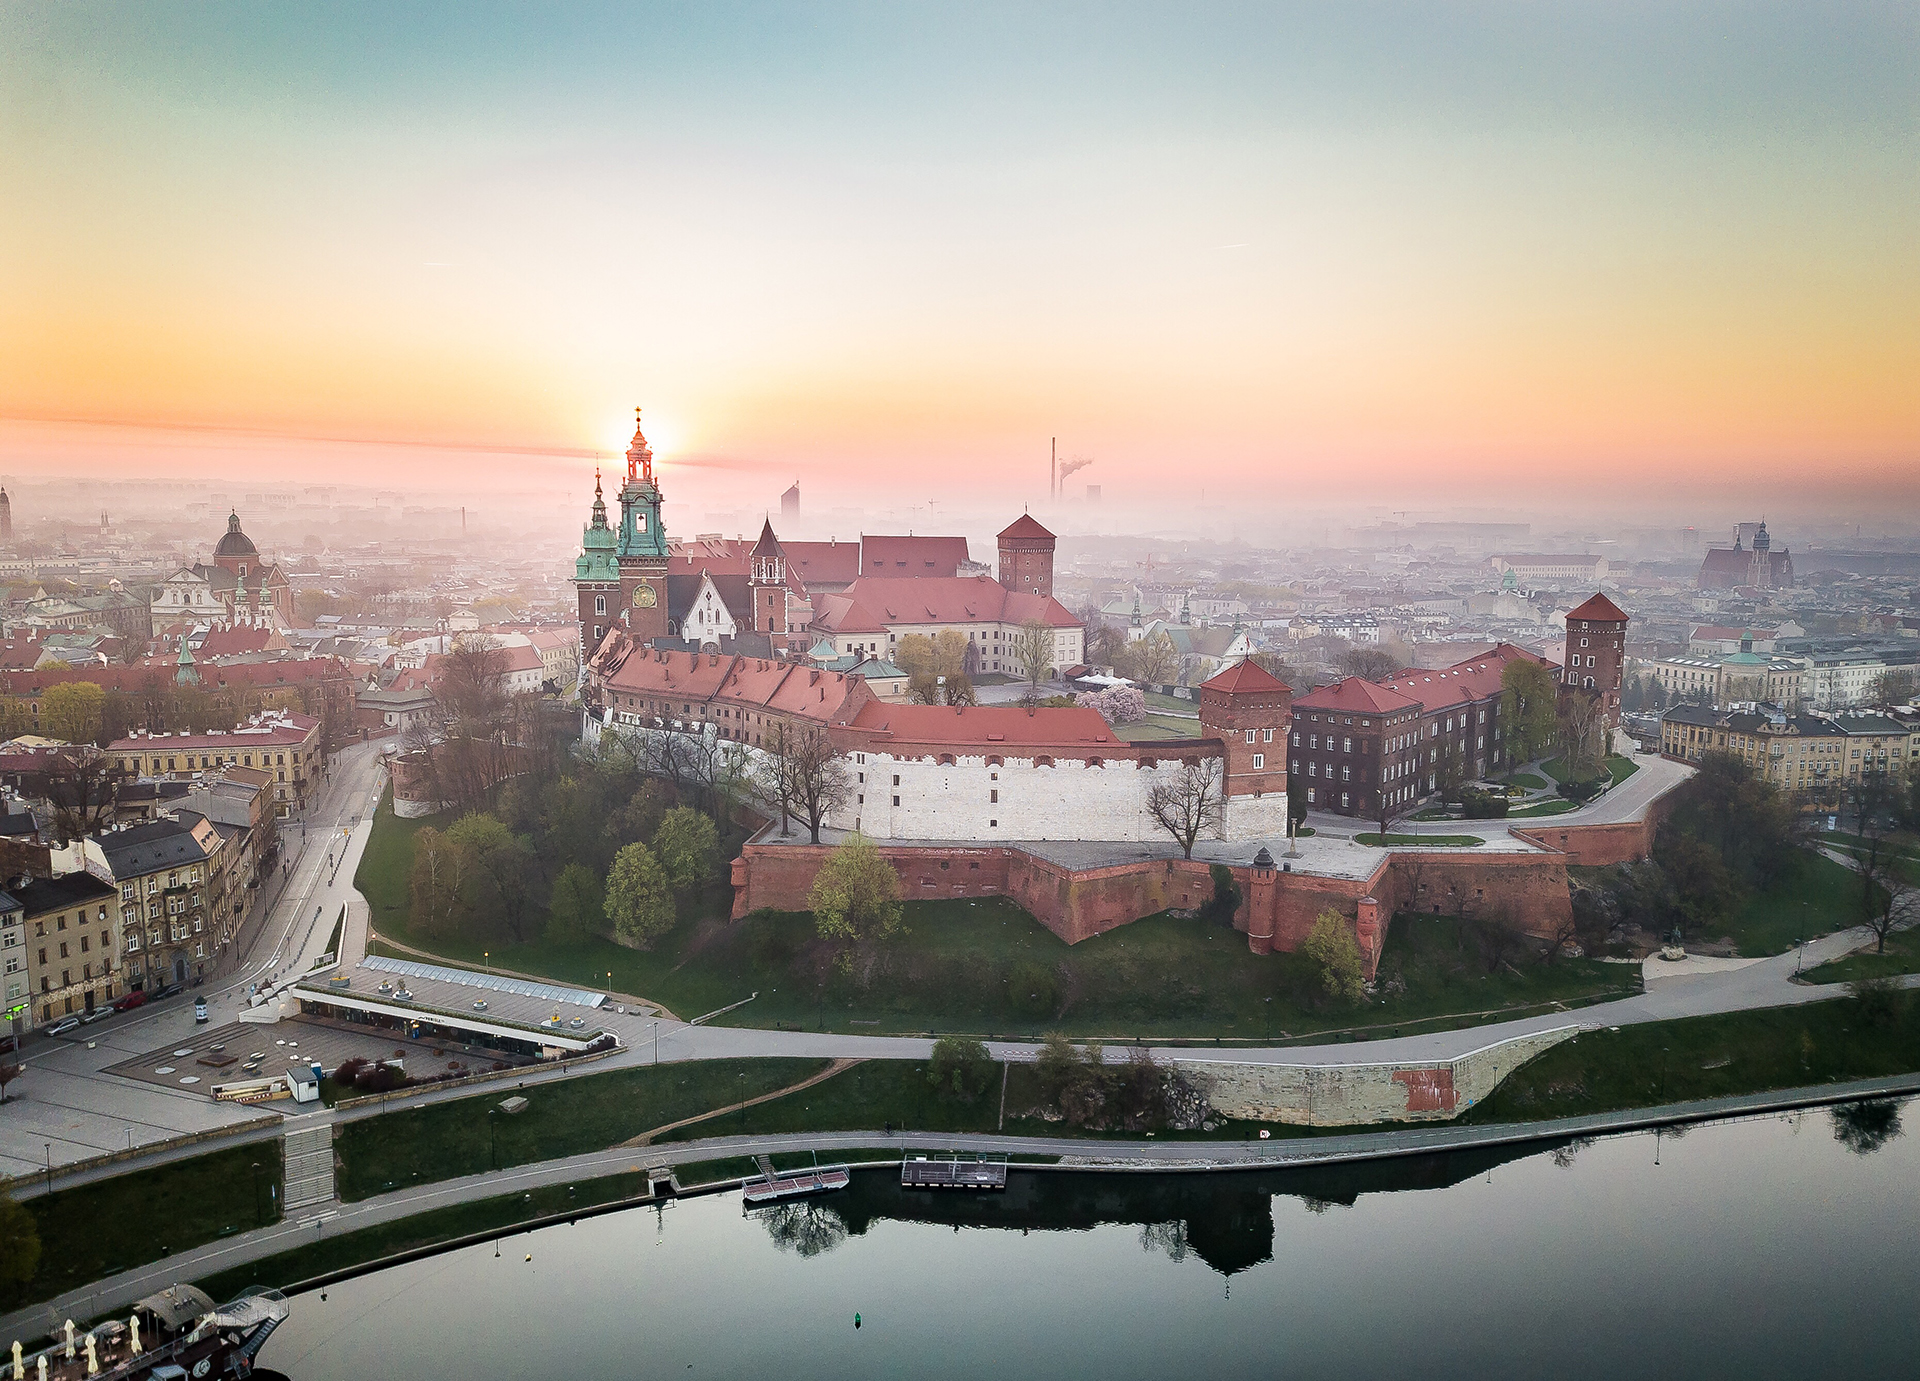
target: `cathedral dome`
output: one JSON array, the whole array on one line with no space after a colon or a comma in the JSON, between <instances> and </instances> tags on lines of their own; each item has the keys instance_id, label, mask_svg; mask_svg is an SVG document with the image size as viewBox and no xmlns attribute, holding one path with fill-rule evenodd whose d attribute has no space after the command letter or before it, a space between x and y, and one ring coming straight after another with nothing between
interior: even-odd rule
<instances>
[{"instance_id":1,"label":"cathedral dome","mask_svg":"<svg viewBox=\"0 0 1920 1381\"><path fill-rule=\"evenodd\" d=\"M230 513L228 529L215 548L215 556L257 556L257 549L252 541L242 532L237 512Z\"/></svg>"}]
</instances>

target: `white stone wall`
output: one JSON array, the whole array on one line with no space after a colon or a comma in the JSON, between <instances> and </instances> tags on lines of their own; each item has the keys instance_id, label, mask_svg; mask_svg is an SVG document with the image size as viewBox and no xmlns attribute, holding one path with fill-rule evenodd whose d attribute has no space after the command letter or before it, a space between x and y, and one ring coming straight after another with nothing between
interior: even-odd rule
<instances>
[{"instance_id":1,"label":"white stone wall","mask_svg":"<svg viewBox=\"0 0 1920 1381\"><path fill-rule=\"evenodd\" d=\"M1297 1125L1332 1126L1454 1119L1487 1096L1507 1075L1537 1055L1578 1034L1579 1027L1570 1025L1494 1043L1449 1061L1417 1061L1314 1065L1255 1064L1229 1061L1175 1060L1170 1065L1203 1094L1212 1110L1223 1117ZM1430 1096L1435 1085L1450 1091L1445 1101ZM1450 1102L1450 1107L1417 1106L1422 1103ZM1430 1093L1423 1101L1417 1094L1422 1088Z\"/></svg>"},{"instance_id":2,"label":"white stone wall","mask_svg":"<svg viewBox=\"0 0 1920 1381\"><path fill-rule=\"evenodd\" d=\"M1021 676L1025 673L1015 649L1024 632L1018 623L948 624L900 624L892 626L887 633L839 634L830 639L842 654L870 655L892 660L900 638L915 634L932 638L948 628L973 638L980 673ZM1059 669L1084 663L1085 629L1076 626L1069 628L1054 628L1053 665Z\"/></svg>"},{"instance_id":3,"label":"white stone wall","mask_svg":"<svg viewBox=\"0 0 1920 1381\"><path fill-rule=\"evenodd\" d=\"M829 823L839 829L859 828L871 838L891 840L955 840L973 842L1044 840L1167 842L1169 836L1146 814L1147 795L1156 781L1175 779L1182 769L1179 757L1165 758L1149 769L1130 759L1110 759L1102 766L1088 766L1084 757L1058 758L1054 766L1036 766L1033 757L1010 757L991 765L984 754L957 755L952 764L871 753L853 755L854 797ZM1285 836L1286 800L1284 793L1229 801L1222 830L1211 837L1224 839L1277 838Z\"/></svg>"}]
</instances>

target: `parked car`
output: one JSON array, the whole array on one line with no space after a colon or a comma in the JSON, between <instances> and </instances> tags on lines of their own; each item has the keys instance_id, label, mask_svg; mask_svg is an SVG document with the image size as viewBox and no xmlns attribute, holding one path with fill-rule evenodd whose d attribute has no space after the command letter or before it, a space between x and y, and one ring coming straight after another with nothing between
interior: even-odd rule
<instances>
[{"instance_id":1,"label":"parked car","mask_svg":"<svg viewBox=\"0 0 1920 1381\"><path fill-rule=\"evenodd\" d=\"M114 1010L123 1012L132 1010L145 1004L148 999L148 994L143 990L136 990L127 993L113 1003Z\"/></svg>"},{"instance_id":2,"label":"parked car","mask_svg":"<svg viewBox=\"0 0 1920 1381\"><path fill-rule=\"evenodd\" d=\"M151 1000L158 1001L178 994L184 989L178 984L168 984L156 990L151 996Z\"/></svg>"},{"instance_id":3,"label":"parked car","mask_svg":"<svg viewBox=\"0 0 1920 1381\"><path fill-rule=\"evenodd\" d=\"M79 1014L81 1021L85 1024L90 1024L113 1014L115 1010L112 1006L99 1006Z\"/></svg>"},{"instance_id":4,"label":"parked car","mask_svg":"<svg viewBox=\"0 0 1920 1381\"><path fill-rule=\"evenodd\" d=\"M68 1017L45 1029L45 1034L49 1036L61 1036L79 1028L82 1024L80 1017Z\"/></svg>"},{"instance_id":5,"label":"parked car","mask_svg":"<svg viewBox=\"0 0 1920 1381\"><path fill-rule=\"evenodd\" d=\"M204 1024L208 1022L209 1018L207 1001L203 998L194 1000L194 1019L196 1024Z\"/></svg>"}]
</instances>

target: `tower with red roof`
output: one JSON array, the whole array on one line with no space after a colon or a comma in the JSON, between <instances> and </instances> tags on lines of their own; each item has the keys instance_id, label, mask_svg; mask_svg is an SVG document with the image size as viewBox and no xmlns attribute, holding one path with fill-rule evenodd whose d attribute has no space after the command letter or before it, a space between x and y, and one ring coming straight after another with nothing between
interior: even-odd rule
<instances>
[{"instance_id":1,"label":"tower with red roof","mask_svg":"<svg viewBox=\"0 0 1920 1381\"><path fill-rule=\"evenodd\" d=\"M1024 514L998 534L998 580L1006 589L1048 597L1052 596L1056 536L1028 514Z\"/></svg>"},{"instance_id":2,"label":"tower with red roof","mask_svg":"<svg viewBox=\"0 0 1920 1381\"><path fill-rule=\"evenodd\" d=\"M1568 613L1566 620L1567 651L1562 670L1562 687L1598 696L1603 702L1605 728L1619 727L1625 654L1624 643L1629 616L1603 594L1598 593Z\"/></svg>"},{"instance_id":3,"label":"tower with red roof","mask_svg":"<svg viewBox=\"0 0 1920 1381\"><path fill-rule=\"evenodd\" d=\"M1251 660L1243 660L1221 671L1200 686L1199 717L1204 736L1219 739L1224 745L1224 793L1230 807L1235 797L1283 796L1288 789L1287 740L1291 717L1292 688Z\"/></svg>"}]
</instances>

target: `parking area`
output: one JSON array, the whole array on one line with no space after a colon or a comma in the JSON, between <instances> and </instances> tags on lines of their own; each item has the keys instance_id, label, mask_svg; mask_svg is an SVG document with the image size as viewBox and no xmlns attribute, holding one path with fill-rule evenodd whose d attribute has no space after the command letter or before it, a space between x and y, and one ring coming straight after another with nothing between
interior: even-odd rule
<instances>
[{"instance_id":1,"label":"parking area","mask_svg":"<svg viewBox=\"0 0 1920 1381\"><path fill-rule=\"evenodd\" d=\"M444 1041L412 1040L398 1033L296 1015L270 1025L237 1022L202 1030L194 1037L147 1051L109 1067L105 1072L178 1091L212 1096L215 1085L284 1074L289 1065L318 1063L328 1073L352 1057L370 1061L401 1060L409 1077L424 1078L444 1074L459 1075L493 1068L496 1062L519 1062L497 1051L479 1050Z\"/></svg>"}]
</instances>

